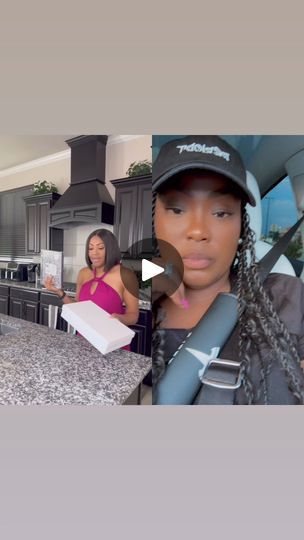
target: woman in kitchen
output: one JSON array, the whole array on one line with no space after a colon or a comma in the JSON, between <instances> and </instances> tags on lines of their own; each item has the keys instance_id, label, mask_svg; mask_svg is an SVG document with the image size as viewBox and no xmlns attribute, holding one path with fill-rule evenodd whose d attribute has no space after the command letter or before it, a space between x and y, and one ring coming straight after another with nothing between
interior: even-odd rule
<instances>
[{"instance_id":1,"label":"woman in kitchen","mask_svg":"<svg viewBox=\"0 0 304 540\"><path fill-rule=\"evenodd\" d=\"M80 301L90 300L109 313L115 318L127 326L136 324L139 315L138 300L138 285L136 277L132 271L120 265L121 256L117 240L113 233L106 229L99 229L92 232L89 236L86 242L85 255L87 266L80 270L77 279L76 295L75 299L70 297L61 289L55 288L52 276L48 276L44 284L49 291L54 293L61 299L64 304ZM130 346L126 346L125 349L130 350ZM122 268L123 270L123 280L122 277Z\"/></svg>"}]
</instances>

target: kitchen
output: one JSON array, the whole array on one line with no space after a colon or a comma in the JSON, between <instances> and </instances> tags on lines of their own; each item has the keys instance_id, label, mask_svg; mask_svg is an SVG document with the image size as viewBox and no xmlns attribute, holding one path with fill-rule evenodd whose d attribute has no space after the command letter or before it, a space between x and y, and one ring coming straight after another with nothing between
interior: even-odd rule
<instances>
[{"instance_id":1,"label":"kitchen","mask_svg":"<svg viewBox=\"0 0 304 540\"><path fill-rule=\"evenodd\" d=\"M92 404L151 403L151 325L150 290L146 283L140 281L139 318L133 328L135 335L131 343L131 351L116 350L104 356L90 344L77 336L61 316L62 304L58 297L46 290L40 280L41 250L63 251L63 289L67 295L75 296L75 284L79 270L85 266L85 242L90 233L99 228L109 229L116 236L123 259L136 258L137 242L151 236L151 173L148 165L151 160L151 136L70 136L0 137L0 343L0 403L29 404L39 403L62 404ZM51 193L33 194L33 184L40 186L44 182L56 186ZM126 172L131 170L142 163L144 173L129 177Z\"/></svg>"}]
</instances>

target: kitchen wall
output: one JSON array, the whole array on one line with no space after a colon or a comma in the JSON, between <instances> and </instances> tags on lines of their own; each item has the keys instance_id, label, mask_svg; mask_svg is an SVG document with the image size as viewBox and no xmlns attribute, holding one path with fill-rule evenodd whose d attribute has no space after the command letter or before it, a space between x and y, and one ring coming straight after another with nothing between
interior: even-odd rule
<instances>
[{"instance_id":1,"label":"kitchen wall","mask_svg":"<svg viewBox=\"0 0 304 540\"><path fill-rule=\"evenodd\" d=\"M41 179L51 181L56 184L61 194L66 190L70 182L70 152L67 147L67 151L63 152L24 164L15 168L0 171L0 191L3 191L19 187L30 185ZM106 184L113 198L114 198L115 191L110 181L118 178L122 178L126 176L126 172L131 162L138 161L147 160L151 161L152 151L151 153L152 138L150 135L136 136L121 136L109 136L106 153Z\"/></svg>"},{"instance_id":2,"label":"kitchen wall","mask_svg":"<svg viewBox=\"0 0 304 540\"><path fill-rule=\"evenodd\" d=\"M110 181L110 180L122 178L126 177L126 172L132 162L145 160L152 161L152 136L148 135L143 136L137 136L125 141L119 142L119 137L118 135L116 144L107 144L106 163L106 184L114 200L115 190Z\"/></svg>"},{"instance_id":3,"label":"kitchen wall","mask_svg":"<svg viewBox=\"0 0 304 540\"><path fill-rule=\"evenodd\" d=\"M69 148L67 151L32 162L18 168L0 172L0 191L30 185L41 179L51 181L56 184L61 194L66 190L70 182L70 165ZM149 134L142 136L110 136L106 153L106 185L111 195L115 201L115 190L109 180L120 178L125 178L127 169L133 161L151 160L151 152L152 138ZM99 226L96 225L86 225L64 230L64 281L75 282L79 271L85 264L85 245L88 235ZM113 231L113 226L100 224L100 226ZM39 262L39 257L35 257L35 261Z\"/></svg>"}]
</instances>

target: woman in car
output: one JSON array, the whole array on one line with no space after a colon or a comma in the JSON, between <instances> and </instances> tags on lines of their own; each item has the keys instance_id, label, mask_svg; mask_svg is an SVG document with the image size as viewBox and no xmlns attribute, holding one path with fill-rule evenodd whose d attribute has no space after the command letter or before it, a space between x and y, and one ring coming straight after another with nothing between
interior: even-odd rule
<instances>
[{"instance_id":1,"label":"woman in car","mask_svg":"<svg viewBox=\"0 0 304 540\"><path fill-rule=\"evenodd\" d=\"M91 300L106 311L126 325L132 325L137 323L139 311L138 306L138 298L131 294L130 290L135 290L137 286L135 275L129 269L124 269L126 279L122 280L120 263L121 257L118 244L115 235L106 229L98 229L90 234L86 242L85 255L87 266L81 269L78 275L75 301ZM72 303L74 299L66 295L64 291L55 287L52 276L48 276L44 285L50 291L55 293L61 299L63 303ZM126 283L128 278L131 282L131 286L127 288ZM130 346L124 347L129 350Z\"/></svg>"},{"instance_id":2,"label":"woman in car","mask_svg":"<svg viewBox=\"0 0 304 540\"><path fill-rule=\"evenodd\" d=\"M249 219L245 208L246 202L255 205L254 199L246 184L246 172L238 152L222 139L214 136L188 136L163 145L153 167L153 219L156 238L167 242L175 247L183 262L184 270L183 279L177 291L171 296L162 295L153 305L155 324L153 336L153 368L155 392L170 360L211 305L220 292L237 291L239 305L246 306L240 313L239 320L236 328L220 353L220 358L241 361L241 386L234 392L232 404L295 404L304 403L304 375L300 365L304 355L304 286L298 278L279 274L272 274L261 284L254 253L254 235L249 226ZM206 403L199 392L193 403Z\"/></svg>"}]
</instances>

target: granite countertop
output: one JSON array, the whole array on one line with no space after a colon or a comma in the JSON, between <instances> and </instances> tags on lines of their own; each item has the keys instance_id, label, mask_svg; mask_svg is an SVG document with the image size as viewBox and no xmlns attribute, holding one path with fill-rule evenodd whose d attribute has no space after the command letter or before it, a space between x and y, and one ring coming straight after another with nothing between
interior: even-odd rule
<instances>
[{"instance_id":1,"label":"granite countertop","mask_svg":"<svg viewBox=\"0 0 304 540\"><path fill-rule=\"evenodd\" d=\"M0 404L7 405L26 405L45 404L68 405L109 405L122 404L131 394L150 370L152 365L151 358L121 349L103 355L81 336L75 336L40 325L0 314L0 324L7 325L17 330L5 335L0 335Z\"/></svg>"},{"instance_id":2,"label":"granite countertop","mask_svg":"<svg viewBox=\"0 0 304 540\"><path fill-rule=\"evenodd\" d=\"M24 288L27 289L38 291L48 292L46 288L40 285L35 286L37 285L35 283L31 283L27 281L17 281L2 279L0 279L0 285L6 285L10 287Z\"/></svg>"},{"instance_id":3,"label":"granite countertop","mask_svg":"<svg viewBox=\"0 0 304 540\"><path fill-rule=\"evenodd\" d=\"M36 286L36 283L30 283L27 281L19 282L10 280L0 279L0 285L6 285L10 287L18 288L22 288L35 291L42 292L50 294L53 294L44 287L40 285ZM145 293L140 291L139 306L140 309L151 310L151 303L148 298L148 297ZM66 292L70 297L75 297L75 292L70 292L72 291L68 290L64 292Z\"/></svg>"}]
</instances>

